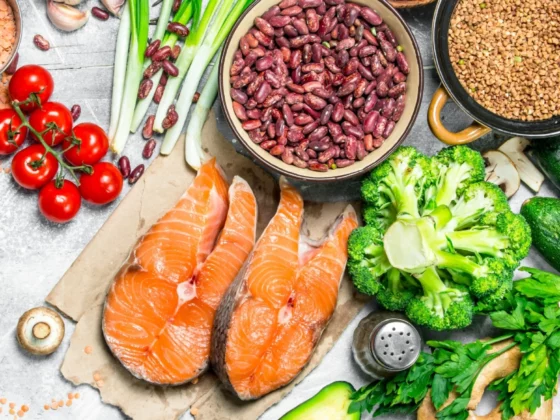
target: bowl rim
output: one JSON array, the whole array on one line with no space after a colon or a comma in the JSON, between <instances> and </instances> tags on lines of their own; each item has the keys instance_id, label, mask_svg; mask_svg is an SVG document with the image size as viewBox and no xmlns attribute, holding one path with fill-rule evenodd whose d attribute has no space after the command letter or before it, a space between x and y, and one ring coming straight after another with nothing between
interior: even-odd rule
<instances>
[{"instance_id":1,"label":"bowl rim","mask_svg":"<svg viewBox=\"0 0 560 420\"><path fill-rule=\"evenodd\" d=\"M322 172L323 176L306 176L295 173L273 164L255 152L252 148L238 131L233 121L233 117L229 112L225 105L226 97L224 90L224 84L225 58L234 34L237 30L241 22L245 20L255 6L265 0L255 0L243 13L237 20L225 41L219 59L219 95L221 103L227 122L237 139L250 154L250 157L268 170L290 178L311 183L322 183L352 179L358 177L379 165L389 157L404 141L408 136L417 119L421 107L424 90L424 74L423 61L417 41L409 26L397 10L386 0L376 0L388 8L390 12L394 15L404 28L414 47L414 56L418 63L419 72L418 87L417 86L418 95L417 100L409 121L402 134L387 151L376 160L361 168L343 175L327 175L332 171ZM270 155L270 159L277 159ZM317 174L309 169L307 171ZM281 0L277 0L277 5ZM363 0L365 3L369 0Z\"/></svg>"},{"instance_id":2,"label":"bowl rim","mask_svg":"<svg viewBox=\"0 0 560 420\"><path fill-rule=\"evenodd\" d=\"M507 119L486 109L467 93L459 81L451 64L448 49L448 37L439 36L445 31L449 32L450 23L456 5L460 0L438 0L433 15L431 29L431 44L435 67L441 82L451 98L463 112L475 121L482 125L490 128L496 132L510 136L518 136L535 139L548 138L560 134L560 115L546 120L526 121Z\"/></svg>"},{"instance_id":3,"label":"bowl rim","mask_svg":"<svg viewBox=\"0 0 560 420\"><path fill-rule=\"evenodd\" d=\"M18 52L22 37L22 23L23 23L20 6L19 5L18 0L7 0L8 5L10 6L14 14L14 18L16 23L16 37L11 54L8 60L4 64L0 65L0 73L3 73L10 65Z\"/></svg>"}]
</instances>

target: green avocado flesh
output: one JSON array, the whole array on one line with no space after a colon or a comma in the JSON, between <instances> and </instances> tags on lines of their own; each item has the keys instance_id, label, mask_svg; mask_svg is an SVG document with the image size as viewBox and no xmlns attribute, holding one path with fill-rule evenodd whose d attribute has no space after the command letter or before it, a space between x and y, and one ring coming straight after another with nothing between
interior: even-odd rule
<instances>
[{"instance_id":1,"label":"green avocado flesh","mask_svg":"<svg viewBox=\"0 0 560 420\"><path fill-rule=\"evenodd\" d=\"M360 412L348 414L348 408L351 402L350 398L351 394L355 391L352 385L346 382L340 381L326 386L321 391L311 398L293 409L284 415L280 420L360 420Z\"/></svg>"}]
</instances>

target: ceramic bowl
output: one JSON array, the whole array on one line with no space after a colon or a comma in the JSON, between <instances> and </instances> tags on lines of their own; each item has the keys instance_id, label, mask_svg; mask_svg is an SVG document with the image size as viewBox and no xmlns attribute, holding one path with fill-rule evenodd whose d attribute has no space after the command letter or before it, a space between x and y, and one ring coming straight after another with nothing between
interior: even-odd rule
<instances>
[{"instance_id":1,"label":"ceramic bowl","mask_svg":"<svg viewBox=\"0 0 560 420\"><path fill-rule=\"evenodd\" d=\"M17 0L7 0L7 2L11 8L12 8L16 24L16 32L15 43L10 56L6 62L2 64L0 62L0 74L6 70L9 66L14 58L18 50L21 39L22 33L22 21L20 8Z\"/></svg>"},{"instance_id":2,"label":"ceramic bowl","mask_svg":"<svg viewBox=\"0 0 560 420\"><path fill-rule=\"evenodd\" d=\"M420 107L423 91L423 71L422 60L417 43L410 29L402 18L394 8L384 0L357 0L353 2L371 7L381 16L386 24L391 28L402 47L410 66L410 71L407 81L406 104L404 114L397 124L393 132L381 147L368 154L364 160L356 162L348 167L331 170L327 172L318 172L289 165L265 151L252 141L233 111L233 102L230 95L230 69L240 40L252 27L255 18L262 15L271 7L279 3L279 0L259 0L252 4L239 19L226 40L220 61L220 76L219 85L220 97L227 120L235 135L256 161L270 171L282 175L302 181L315 183L320 182L331 182L361 176L385 160L404 140L410 131L415 121Z\"/></svg>"}]
</instances>

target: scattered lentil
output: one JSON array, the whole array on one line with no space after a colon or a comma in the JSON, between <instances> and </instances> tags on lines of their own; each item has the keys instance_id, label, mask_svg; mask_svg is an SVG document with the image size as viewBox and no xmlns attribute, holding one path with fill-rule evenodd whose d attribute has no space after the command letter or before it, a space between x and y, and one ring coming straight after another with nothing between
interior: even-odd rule
<instances>
[{"instance_id":1,"label":"scattered lentil","mask_svg":"<svg viewBox=\"0 0 560 420\"><path fill-rule=\"evenodd\" d=\"M88 347L87 345L84 349L84 352L89 355L89 353L90 355L93 351L92 347L88 345Z\"/></svg>"},{"instance_id":2,"label":"scattered lentil","mask_svg":"<svg viewBox=\"0 0 560 420\"><path fill-rule=\"evenodd\" d=\"M478 0L459 0L452 18L449 33L449 54L455 72L462 85L477 102L490 111L508 119L527 121L545 120L560 115L560 2L556 0L536 0L532 1L512 0L499 0L482 3Z\"/></svg>"},{"instance_id":3,"label":"scattered lentil","mask_svg":"<svg viewBox=\"0 0 560 420\"><path fill-rule=\"evenodd\" d=\"M199 410L198 408L194 407L193 406L190 410L191 415L196 416L198 414Z\"/></svg>"}]
</instances>

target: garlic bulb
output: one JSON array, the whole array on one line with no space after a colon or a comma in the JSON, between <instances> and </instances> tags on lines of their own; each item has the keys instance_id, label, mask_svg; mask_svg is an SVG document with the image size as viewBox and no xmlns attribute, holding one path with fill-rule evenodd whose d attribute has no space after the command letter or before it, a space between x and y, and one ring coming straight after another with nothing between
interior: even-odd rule
<instances>
[{"instance_id":1,"label":"garlic bulb","mask_svg":"<svg viewBox=\"0 0 560 420\"><path fill-rule=\"evenodd\" d=\"M52 0L47 0L47 14L54 26L61 30L70 32L78 29L85 25L89 18L90 14L89 10L84 12L81 11L73 7L63 3L57 3Z\"/></svg>"},{"instance_id":2,"label":"garlic bulb","mask_svg":"<svg viewBox=\"0 0 560 420\"><path fill-rule=\"evenodd\" d=\"M120 16L120 11L124 4L126 0L101 0L101 2L109 12L116 16Z\"/></svg>"}]
</instances>

